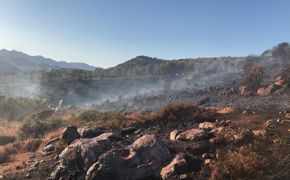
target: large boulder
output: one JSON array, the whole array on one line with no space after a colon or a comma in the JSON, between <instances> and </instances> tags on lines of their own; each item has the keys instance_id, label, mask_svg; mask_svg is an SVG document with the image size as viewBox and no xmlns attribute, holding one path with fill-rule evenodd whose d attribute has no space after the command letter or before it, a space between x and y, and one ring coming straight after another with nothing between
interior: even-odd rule
<instances>
[{"instance_id":1,"label":"large boulder","mask_svg":"<svg viewBox=\"0 0 290 180\"><path fill-rule=\"evenodd\" d=\"M75 140L80 138L81 137L77 129L78 128L74 126L70 126L66 128L65 128L62 134L61 139L63 141L69 145L70 144Z\"/></svg>"},{"instance_id":2,"label":"large boulder","mask_svg":"<svg viewBox=\"0 0 290 180\"><path fill-rule=\"evenodd\" d=\"M100 155L111 148L111 143L110 138L114 134L110 133L105 133L97 137L89 139L79 139L75 141L62 151L60 155L59 154L59 159L60 163L55 170L52 175L53 179L58 179L64 175L67 175L68 170L69 171L86 171L93 163L97 161Z\"/></svg>"},{"instance_id":3,"label":"large boulder","mask_svg":"<svg viewBox=\"0 0 290 180\"><path fill-rule=\"evenodd\" d=\"M167 163L170 157L170 152L164 144L157 139L155 135L145 135L140 138L136 140L133 144L125 148L117 150L112 150L103 154L99 158L98 162L92 165L87 172L86 180L91 180L104 179L102 180L112 179L125 180L130 179L130 180L150 178L160 178L160 171L163 164Z\"/></svg>"},{"instance_id":4,"label":"large boulder","mask_svg":"<svg viewBox=\"0 0 290 180\"><path fill-rule=\"evenodd\" d=\"M194 129L196 128L192 129L179 133L176 138L178 140L183 140L181 141L188 140L200 140L207 139L209 137L209 133L205 131L200 129Z\"/></svg>"},{"instance_id":5,"label":"large boulder","mask_svg":"<svg viewBox=\"0 0 290 180\"><path fill-rule=\"evenodd\" d=\"M105 132L101 129L95 129L90 128L82 130L81 135L82 138L93 138L98 136L104 133Z\"/></svg>"},{"instance_id":6,"label":"large boulder","mask_svg":"<svg viewBox=\"0 0 290 180\"><path fill-rule=\"evenodd\" d=\"M169 164L163 168L162 169L160 174L161 174L162 179L167 179L177 174L180 174L186 172L189 168L189 166L185 158L183 153L178 153L180 154L177 154L170 164Z\"/></svg>"}]
</instances>

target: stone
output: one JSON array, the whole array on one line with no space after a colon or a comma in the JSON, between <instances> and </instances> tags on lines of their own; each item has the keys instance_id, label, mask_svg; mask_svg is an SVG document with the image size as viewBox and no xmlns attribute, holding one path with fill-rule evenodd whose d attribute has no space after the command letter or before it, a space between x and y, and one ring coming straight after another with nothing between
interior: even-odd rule
<instances>
[{"instance_id":1,"label":"stone","mask_svg":"<svg viewBox=\"0 0 290 180\"><path fill-rule=\"evenodd\" d=\"M191 129L180 133L176 138L178 140L184 141L187 140L198 140L207 139L209 137L209 133L204 131L205 130L197 129Z\"/></svg>"},{"instance_id":2,"label":"stone","mask_svg":"<svg viewBox=\"0 0 290 180\"><path fill-rule=\"evenodd\" d=\"M82 138L93 138L98 136L104 133L104 131L100 129L95 129L90 128L82 130L81 135Z\"/></svg>"},{"instance_id":3,"label":"stone","mask_svg":"<svg viewBox=\"0 0 290 180\"><path fill-rule=\"evenodd\" d=\"M290 113L286 113L285 118L290 119Z\"/></svg>"},{"instance_id":4,"label":"stone","mask_svg":"<svg viewBox=\"0 0 290 180\"><path fill-rule=\"evenodd\" d=\"M63 141L69 145L70 144L75 140L80 138L81 137L76 127L74 126L70 126L66 128L65 128L62 134L61 139Z\"/></svg>"},{"instance_id":5,"label":"stone","mask_svg":"<svg viewBox=\"0 0 290 180\"><path fill-rule=\"evenodd\" d=\"M205 159L204 163L205 165L209 165L212 161L211 159Z\"/></svg>"},{"instance_id":6,"label":"stone","mask_svg":"<svg viewBox=\"0 0 290 180\"><path fill-rule=\"evenodd\" d=\"M105 133L97 137L89 139L78 139L76 140L71 144L63 150L59 156L59 161L60 163L52 174L52 178L55 179L59 179L67 173L65 172L79 170L85 171L88 170L91 165L98 160L99 156L103 153L111 149L111 142L109 138L113 136L112 133Z\"/></svg>"},{"instance_id":7,"label":"stone","mask_svg":"<svg viewBox=\"0 0 290 180\"><path fill-rule=\"evenodd\" d=\"M179 131L177 130L173 130L172 132L171 130L170 136L170 140L174 141L175 139L176 141L176 138L179 133Z\"/></svg>"},{"instance_id":8,"label":"stone","mask_svg":"<svg viewBox=\"0 0 290 180\"><path fill-rule=\"evenodd\" d=\"M265 128L270 129L275 128L275 125L273 121L271 120L269 120L265 122L264 125Z\"/></svg>"},{"instance_id":9,"label":"stone","mask_svg":"<svg viewBox=\"0 0 290 180\"><path fill-rule=\"evenodd\" d=\"M124 136L133 134L136 130L137 132L137 128L133 127L127 127L122 129L121 130L121 135Z\"/></svg>"},{"instance_id":10,"label":"stone","mask_svg":"<svg viewBox=\"0 0 290 180\"><path fill-rule=\"evenodd\" d=\"M54 138L49 141L48 142L45 146L47 146L55 143L59 141L60 141L61 138L59 137L55 137L57 138Z\"/></svg>"},{"instance_id":11,"label":"stone","mask_svg":"<svg viewBox=\"0 0 290 180\"><path fill-rule=\"evenodd\" d=\"M199 128L205 130L211 130L215 128L216 126L216 124L211 122L204 122L199 124Z\"/></svg>"},{"instance_id":12,"label":"stone","mask_svg":"<svg viewBox=\"0 0 290 180\"><path fill-rule=\"evenodd\" d=\"M144 135L136 140L130 145L124 148L120 149L111 150L101 155L96 163L91 166L87 172L86 176L86 180L109 179L127 180L128 179L145 179L160 178L160 172L162 165L166 163L170 158L170 153L167 147L160 141L159 141L155 135Z\"/></svg>"},{"instance_id":13,"label":"stone","mask_svg":"<svg viewBox=\"0 0 290 180\"><path fill-rule=\"evenodd\" d=\"M256 136L266 136L267 133L266 130L253 130L253 134Z\"/></svg>"},{"instance_id":14,"label":"stone","mask_svg":"<svg viewBox=\"0 0 290 180\"><path fill-rule=\"evenodd\" d=\"M160 174L161 174L162 179L167 179L177 174L185 173L188 170L189 166L185 158L183 153L178 153L180 154L177 154L170 164L169 164L163 168L162 169Z\"/></svg>"},{"instance_id":15,"label":"stone","mask_svg":"<svg viewBox=\"0 0 290 180\"><path fill-rule=\"evenodd\" d=\"M44 151L46 152L50 152L54 151L55 148L54 145L50 144L50 145L44 147Z\"/></svg>"}]
</instances>

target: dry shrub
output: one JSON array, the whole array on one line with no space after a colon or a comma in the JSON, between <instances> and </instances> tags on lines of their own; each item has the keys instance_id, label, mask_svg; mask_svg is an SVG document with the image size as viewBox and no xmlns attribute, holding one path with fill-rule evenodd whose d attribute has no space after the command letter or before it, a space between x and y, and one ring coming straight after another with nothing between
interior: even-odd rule
<instances>
[{"instance_id":1,"label":"dry shrub","mask_svg":"<svg viewBox=\"0 0 290 180\"><path fill-rule=\"evenodd\" d=\"M0 164L7 162L10 158L10 156L5 150L4 152L0 152Z\"/></svg>"},{"instance_id":2,"label":"dry shrub","mask_svg":"<svg viewBox=\"0 0 290 180\"><path fill-rule=\"evenodd\" d=\"M0 136L0 145L4 145L14 142L16 139L16 137L12 136Z\"/></svg>"},{"instance_id":3,"label":"dry shrub","mask_svg":"<svg viewBox=\"0 0 290 180\"><path fill-rule=\"evenodd\" d=\"M261 65L256 64L244 72L244 81L246 85L251 89L249 90L256 90L260 85L262 81L264 73L263 68Z\"/></svg>"},{"instance_id":4,"label":"dry shrub","mask_svg":"<svg viewBox=\"0 0 290 180\"><path fill-rule=\"evenodd\" d=\"M240 149L236 151L232 150L228 150L228 151L221 153L219 153L219 157L215 163L211 165L212 170L211 177L212 180L227 179L248 179L257 178L263 176L265 171L269 165L266 160L266 159L262 157L262 156L251 150L251 148L245 147L241 147Z\"/></svg>"},{"instance_id":5,"label":"dry shrub","mask_svg":"<svg viewBox=\"0 0 290 180\"><path fill-rule=\"evenodd\" d=\"M29 139L25 141L22 148L24 151L30 152L34 152L38 149L42 142L42 140L40 139Z\"/></svg>"},{"instance_id":6,"label":"dry shrub","mask_svg":"<svg viewBox=\"0 0 290 180\"><path fill-rule=\"evenodd\" d=\"M160 119L171 121L193 121L193 120L198 122L198 121L207 119L208 120L212 119L213 117L217 115L216 110L210 109L206 109L195 105L187 104L171 104L164 106L160 109L158 114Z\"/></svg>"}]
</instances>

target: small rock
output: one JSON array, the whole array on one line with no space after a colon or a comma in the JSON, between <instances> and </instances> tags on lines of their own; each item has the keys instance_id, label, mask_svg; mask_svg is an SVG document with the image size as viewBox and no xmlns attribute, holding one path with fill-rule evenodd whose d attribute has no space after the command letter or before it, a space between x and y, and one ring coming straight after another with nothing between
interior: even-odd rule
<instances>
[{"instance_id":1,"label":"small rock","mask_svg":"<svg viewBox=\"0 0 290 180\"><path fill-rule=\"evenodd\" d=\"M45 153L46 152L50 152L54 151L55 148L53 144L51 144L49 145L45 147L44 148Z\"/></svg>"},{"instance_id":2,"label":"small rock","mask_svg":"<svg viewBox=\"0 0 290 180\"><path fill-rule=\"evenodd\" d=\"M25 176L25 178L31 178L31 174L29 173L28 172Z\"/></svg>"},{"instance_id":3,"label":"small rock","mask_svg":"<svg viewBox=\"0 0 290 180\"><path fill-rule=\"evenodd\" d=\"M162 179L167 179L174 175L178 174L183 173L188 170L188 164L186 160L185 159L184 154L180 153L181 154L177 154L170 164L163 168L162 169L160 174L161 174Z\"/></svg>"},{"instance_id":4,"label":"small rock","mask_svg":"<svg viewBox=\"0 0 290 180\"><path fill-rule=\"evenodd\" d=\"M266 136L267 133L266 130L253 130L253 134L256 136Z\"/></svg>"},{"instance_id":5,"label":"small rock","mask_svg":"<svg viewBox=\"0 0 290 180\"><path fill-rule=\"evenodd\" d=\"M213 161L210 159L205 159L205 160L204 164L207 165L208 165Z\"/></svg>"},{"instance_id":6,"label":"small rock","mask_svg":"<svg viewBox=\"0 0 290 180\"><path fill-rule=\"evenodd\" d=\"M104 133L104 131L100 129L94 129L88 128L90 129L86 129L82 130L81 137L84 138L93 138L98 136Z\"/></svg>"},{"instance_id":7,"label":"small rock","mask_svg":"<svg viewBox=\"0 0 290 180\"><path fill-rule=\"evenodd\" d=\"M245 139L245 135L243 134L236 134L234 135L233 136L233 141L236 143L238 143L244 140Z\"/></svg>"},{"instance_id":8,"label":"small rock","mask_svg":"<svg viewBox=\"0 0 290 180\"><path fill-rule=\"evenodd\" d=\"M285 118L290 119L290 113L286 113Z\"/></svg>"},{"instance_id":9,"label":"small rock","mask_svg":"<svg viewBox=\"0 0 290 180\"><path fill-rule=\"evenodd\" d=\"M137 132L137 128L133 127L129 127L121 129L121 135L124 136L133 134L136 130Z\"/></svg>"},{"instance_id":10,"label":"small rock","mask_svg":"<svg viewBox=\"0 0 290 180\"><path fill-rule=\"evenodd\" d=\"M216 124L211 122L204 122L199 124L199 128L205 130L211 130L215 128L216 126Z\"/></svg>"},{"instance_id":11,"label":"small rock","mask_svg":"<svg viewBox=\"0 0 290 180\"><path fill-rule=\"evenodd\" d=\"M176 138L179 132L178 130L173 130L170 134L170 140L174 141L175 139L176 141Z\"/></svg>"},{"instance_id":12,"label":"small rock","mask_svg":"<svg viewBox=\"0 0 290 180\"><path fill-rule=\"evenodd\" d=\"M57 137L52 139L44 146L47 146L51 144L53 144L59 141L60 141L61 138L59 137Z\"/></svg>"},{"instance_id":13,"label":"small rock","mask_svg":"<svg viewBox=\"0 0 290 180\"><path fill-rule=\"evenodd\" d=\"M183 174L178 177L181 179L189 179L188 175L187 174Z\"/></svg>"},{"instance_id":14,"label":"small rock","mask_svg":"<svg viewBox=\"0 0 290 180\"><path fill-rule=\"evenodd\" d=\"M275 128L275 125L273 121L271 120L269 120L264 123L264 127L269 129L274 128Z\"/></svg>"}]
</instances>

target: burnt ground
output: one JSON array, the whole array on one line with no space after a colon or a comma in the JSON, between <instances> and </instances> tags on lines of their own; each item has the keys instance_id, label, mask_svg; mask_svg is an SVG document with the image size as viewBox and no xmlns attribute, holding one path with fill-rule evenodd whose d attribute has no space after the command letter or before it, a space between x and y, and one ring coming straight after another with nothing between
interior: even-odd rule
<instances>
[{"instance_id":1,"label":"burnt ground","mask_svg":"<svg viewBox=\"0 0 290 180\"><path fill-rule=\"evenodd\" d=\"M190 162L192 162L191 169L187 172L186 177L190 179L210 179L212 175L213 167L203 164L203 160L202 155L205 153L214 154L218 151L225 151L232 148L236 150L240 147L257 146L257 149L261 148L268 151L258 150L269 163L265 168L270 168L268 172L261 177L268 179L285 179L290 178L289 174L290 158L288 158L290 150L290 133L289 131L290 125L289 121L276 125L274 130L271 130L267 137L257 138L249 138L240 143L229 143L213 146L207 142L198 142L182 141L177 143L169 140L170 132L174 130L184 131L189 129L198 127L198 123L193 117L192 121L168 121L164 119L137 125L139 132L126 137L121 137L113 143L113 148L119 148L124 147L130 144L139 137L145 134L154 134L166 144L172 154L182 152L187 154ZM225 97L219 96L207 96L211 100L205 105L222 107L229 106L235 110L229 113L216 116L214 121L220 122L230 120L226 128L232 129L236 133L243 131L249 131L263 129L265 122L269 120L276 122L277 119L286 120L284 111L287 111L287 106L282 105L287 102L288 95L284 94L284 96L272 95L265 97L250 96L244 97L233 95ZM57 164L54 158L60 152L55 152L49 155L42 156L39 152L33 162L42 162L34 168L30 166L12 173L5 175L6 179L47 179L50 175ZM276 164L270 164L279 161L283 164L278 169ZM219 160L214 158L214 162L212 166L218 166ZM107 129L107 131L111 131L119 133L119 129ZM83 179L82 174L75 179ZM180 176L174 176L173 179L180 179ZM211 121L214 119L204 119L204 121ZM154 102L154 98L153 100L148 102Z\"/></svg>"}]
</instances>

